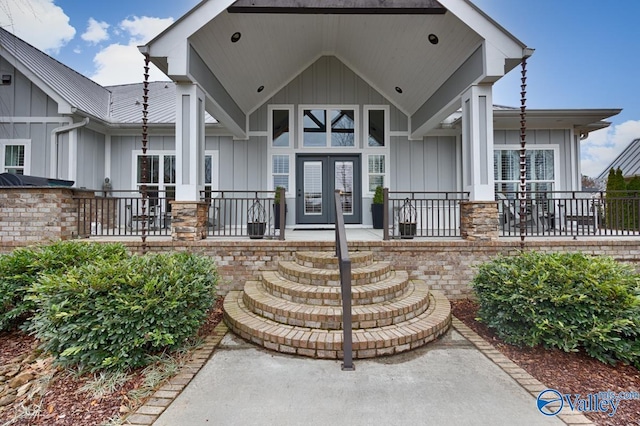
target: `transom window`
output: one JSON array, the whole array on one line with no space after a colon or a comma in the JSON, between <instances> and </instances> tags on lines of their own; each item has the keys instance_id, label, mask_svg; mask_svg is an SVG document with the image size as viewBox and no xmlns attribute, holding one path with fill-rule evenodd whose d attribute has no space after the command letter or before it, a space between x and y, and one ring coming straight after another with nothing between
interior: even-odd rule
<instances>
[{"instance_id":1,"label":"transom window","mask_svg":"<svg viewBox=\"0 0 640 426\"><path fill-rule=\"evenodd\" d=\"M304 109L302 122L303 124L303 147L355 147L356 143L355 128L355 109L332 108L327 109Z\"/></svg>"}]
</instances>

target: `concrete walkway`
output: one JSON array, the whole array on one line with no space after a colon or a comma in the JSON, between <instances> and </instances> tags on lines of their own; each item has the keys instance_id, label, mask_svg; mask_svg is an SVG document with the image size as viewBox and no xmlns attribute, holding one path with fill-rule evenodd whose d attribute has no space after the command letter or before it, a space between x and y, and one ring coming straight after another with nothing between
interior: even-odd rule
<instances>
[{"instance_id":1,"label":"concrete walkway","mask_svg":"<svg viewBox=\"0 0 640 426\"><path fill-rule=\"evenodd\" d=\"M155 422L155 426L240 425L426 425L565 425L558 417L546 417L537 410L535 395L545 387L501 355L492 352L492 347L481 340L474 341L475 334L454 320L461 332L471 338L471 342L454 329L439 341L405 354L371 360L355 360L356 372L341 372L340 362L293 357L260 349L228 333L205 365ZM568 416L582 424L587 419Z\"/></svg>"}]
</instances>

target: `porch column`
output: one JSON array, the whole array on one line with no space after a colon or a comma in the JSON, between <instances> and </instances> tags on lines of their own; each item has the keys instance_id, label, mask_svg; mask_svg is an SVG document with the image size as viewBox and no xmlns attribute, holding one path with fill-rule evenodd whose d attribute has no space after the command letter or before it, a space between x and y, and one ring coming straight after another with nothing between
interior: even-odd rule
<instances>
[{"instance_id":1,"label":"porch column","mask_svg":"<svg viewBox=\"0 0 640 426\"><path fill-rule=\"evenodd\" d=\"M494 143L493 120L492 85L473 85L462 94L462 140L463 186L464 190L469 192L469 201L461 204L461 234L463 238L473 240L493 240L498 238L499 213L495 199L494 176Z\"/></svg>"},{"instance_id":2,"label":"porch column","mask_svg":"<svg viewBox=\"0 0 640 426\"><path fill-rule=\"evenodd\" d=\"M198 85L190 83L177 83L176 88L176 135L175 139L176 161L176 187L175 200L172 204L172 236L174 240L198 240L206 237L207 204L201 201L201 193L204 189L204 116L205 94Z\"/></svg>"}]
</instances>

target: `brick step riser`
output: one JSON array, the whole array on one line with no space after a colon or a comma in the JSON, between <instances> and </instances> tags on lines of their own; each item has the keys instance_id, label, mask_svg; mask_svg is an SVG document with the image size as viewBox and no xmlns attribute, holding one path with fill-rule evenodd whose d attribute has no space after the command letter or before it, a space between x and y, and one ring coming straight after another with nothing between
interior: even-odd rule
<instances>
[{"instance_id":1,"label":"brick step riser","mask_svg":"<svg viewBox=\"0 0 640 426\"><path fill-rule=\"evenodd\" d=\"M320 253L314 252L303 252L301 253L296 253L296 263L302 266L319 269L337 270L339 267L338 260L336 257L334 252L324 252ZM349 252L352 268L364 267L373 264L373 252Z\"/></svg>"},{"instance_id":2,"label":"brick step riser","mask_svg":"<svg viewBox=\"0 0 640 426\"><path fill-rule=\"evenodd\" d=\"M433 295L429 308L422 314L424 318L417 317L411 320L393 327L358 330L354 330L353 343L353 355L355 359L369 358L396 354L417 348L435 339L446 332L451 322L451 315L449 302L442 294ZM244 320L258 328L253 328L235 319L229 312L241 310L242 306L234 310L233 304L240 302L237 295L228 301L225 298L225 321L234 332L246 340L278 352L316 358L339 359L343 358L342 345L342 333L338 331L326 331L267 323L261 323L260 319ZM410 334L402 333L410 329Z\"/></svg>"},{"instance_id":3,"label":"brick step riser","mask_svg":"<svg viewBox=\"0 0 640 426\"><path fill-rule=\"evenodd\" d=\"M339 287L305 285L288 281L283 285L281 276L274 277L273 273L263 274L262 283L266 291L275 297L292 302L320 306L341 306L341 292ZM402 297L405 293L409 282L407 274L403 273L392 272L387 283L380 281L372 286L352 286L352 306L375 304L387 302Z\"/></svg>"},{"instance_id":4,"label":"brick step riser","mask_svg":"<svg viewBox=\"0 0 640 426\"><path fill-rule=\"evenodd\" d=\"M280 267L278 271L281 276L286 279L299 284L324 286L335 287L341 287L339 274L330 274L329 276L318 273L309 272L302 274L296 271L292 271L282 267ZM353 286L363 285L376 283L389 278L391 272L390 268L385 268L377 271L362 273L352 273L352 278L351 282Z\"/></svg>"},{"instance_id":5,"label":"brick step riser","mask_svg":"<svg viewBox=\"0 0 640 426\"><path fill-rule=\"evenodd\" d=\"M330 330L342 330L342 309L338 307L330 307L318 308L317 311L328 310L330 312L305 312L301 310L290 310L260 302L254 299L245 291L243 295L243 302L248 309L258 315L279 323L294 326ZM423 297L412 303L408 303L401 307L390 309L386 311L382 309L378 312L359 312L356 306L352 315L352 328L357 329L363 329L387 326L407 321L422 314L428 307L429 303L428 293ZM291 309L299 307L292 304Z\"/></svg>"}]
</instances>

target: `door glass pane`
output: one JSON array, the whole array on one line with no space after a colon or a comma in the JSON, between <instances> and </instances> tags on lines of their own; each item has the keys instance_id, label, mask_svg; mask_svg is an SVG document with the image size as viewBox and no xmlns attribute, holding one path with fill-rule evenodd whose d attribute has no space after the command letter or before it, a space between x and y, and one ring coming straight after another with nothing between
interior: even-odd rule
<instances>
[{"instance_id":1,"label":"door glass pane","mask_svg":"<svg viewBox=\"0 0 640 426\"><path fill-rule=\"evenodd\" d=\"M205 158L205 184L209 186L212 182L212 156L210 155L206 155Z\"/></svg>"},{"instance_id":2,"label":"door glass pane","mask_svg":"<svg viewBox=\"0 0 640 426\"><path fill-rule=\"evenodd\" d=\"M290 145L289 140L290 129L289 128L289 110L273 110L272 113L272 139L274 147L287 147Z\"/></svg>"},{"instance_id":3,"label":"door glass pane","mask_svg":"<svg viewBox=\"0 0 640 426\"><path fill-rule=\"evenodd\" d=\"M326 110L304 110L303 123L304 128L303 143L304 147L322 147L326 146L327 131L326 120Z\"/></svg>"},{"instance_id":4,"label":"door glass pane","mask_svg":"<svg viewBox=\"0 0 640 426\"><path fill-rule=\"evenodd\" d=\"M17 167L24 167L24 157L25 153L24 151L25 147L22 145L7 145L5 148L5 166L12 167L10 166Z\"/></svg>"},{"instance_id":5,"label":"door glass pane","mask_svg":"<svg viewBox=\"0 0 640 426\"><path fill-rule=\"evenodd\" d=\"M354 213L353 198L354 165L352 161L335 161L335 189L342 191L342 207L344 215L349 215Z\"/></svg>"},{"instance_id":6,"label":"door glass pane","mask_svg":"<svg viewBox=\"0 0 640 426\"><path fill-rule=\"evenodd\" d=\"M354 128L355 130L354 119L354 110L331 110L331 146L336 147L353 147L355 143Z\"/></svg>"},{"instance_id":7,"label":"door glass pane","mask_svg":"<svg viewBox=\"0 0 640 426\"><path fill-rule=\"evenodd\" d=\"M321 215L323 202L322 197L323 186L322 183L322 161L306 161L304 164L304 210L306 215Z\"/></svg>"},{"instance_id":8,"label":"door glass pane","mask_svg":"<svg viewBox=\"0 0 640 426\"><path fill-rule=\"evenodd\" d=\"M159 155L148 155L147 157L148 179L147 183L159 183ZM138 158L137 171L137 175L138 183L143 183L142 172L142 161L143 157L140 155Z\"/></svg>"},{"instance_id":9,"label":"door glass pane","mask_svg":"<svg viewBox=\"0 0 640 426\"><path fill-rule=\"evenodd\" d=\"M164 158L164 184L176 183L176 163L175 159L176 159L175 155L165 155Z\"/></svg>"},{"instance_id":10,"label":"door glass pane","mask_svg":"<svg viewBox=\"0 0 640 426\"><path fill-rule=\"evenodd\" d=\"M385 144L385 110L369 110L368 115L368 146L373 147L383 147Z\"/></svg>"}]
</instances>

